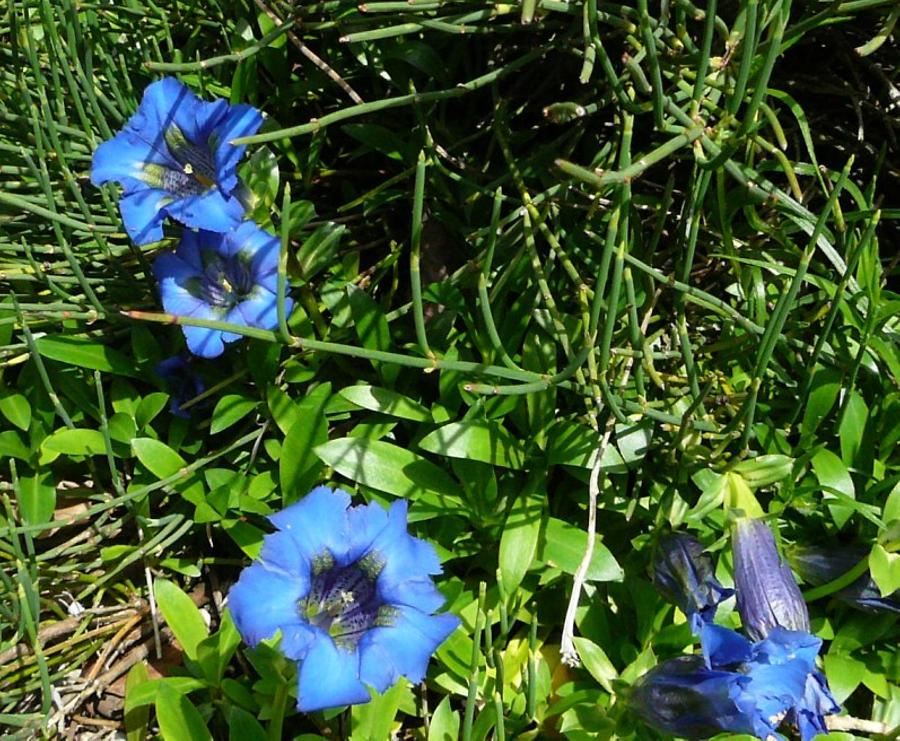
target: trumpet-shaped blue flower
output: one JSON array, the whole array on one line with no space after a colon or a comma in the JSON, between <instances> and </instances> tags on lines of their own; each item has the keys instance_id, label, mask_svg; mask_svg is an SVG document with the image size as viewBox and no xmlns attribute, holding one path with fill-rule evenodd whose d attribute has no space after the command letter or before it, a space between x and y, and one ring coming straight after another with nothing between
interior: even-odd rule
<instances>
[{"instance_id":1,"label":"trumpet-shaped blue flower","mask_svg":"<svg viewBox=\"0 0 900 741\"><path fill-rule=\"evenodd\" d=\"M179 354L162 360L155 366L155 372L169 384L171 396L170 411L173 415L184 418L190 418L190 412L181 408L183 404L202 393L206 389L202 378L191 369L191 357L185 354Z\"/></svg>"},{"instance_id":2,"label":"trumpet-shaped blue flower","mask_svg":"<svg viewBox=\"0 0 900 741\"><path fill-rule=\"evenodd\" d=\"M763 520L742 517L736 522L733 541L734 575L738 609L744 629L751 638L758 640L766 637L772 629L779 626L792 630L809 632L810 626L808 612L805 602L789 566L780 557L771 530Z\"/></svg>"},{"instance_id":3,"label":"trumpet-shaped blue flower","mask_svg":"<svg viewBox=\"0 0 900 741\"><path fill-rule=\"evenodd\" d=\"M234 230L225 234L206 231L185 231L176 252L159 255L153 266L153 271L160 283L160 291L164 309L173 315L220 321L257 328L272 329L277 325L277 268L279 252L279 239L260 229L255 223L247 221ZM223 354L225 344L239 339L241 335L217 329L193 326L182 326L188 347L195 355L210 358ZM293 305L291 299L285 298L285 312L289 313Z\"/></svg>"},{"instance_id":4,"label":"trumpet-shaped blue flower","mask_svg":"<svg viewBox=\"0 0 900 741\"><path fill-rule=\"evenodd\" d=\"M235 195L238 185L237 166L245 150L245 145L232 145L230 140L255 133L262 123L261 113L249 105L231 105L223 99L205 103L175 78L168 77L147 86L138 109L116 136L100 145L93 156L91 179L95 186L110 181L120 182L124 192L119 205L126 231L138 245L156 241L163 237L162 224L167 216L194 228L223 232L236 227L244 217L244 207Z\"/></svg>"},{"instance_id":5,"label":"trumpet-shaped blue flower","mask_svg":"<svg viewBox=\"0 0 900 741\"><path fill-rule=\"evenodd\" d=\"M345 491L319 487L295 504L269 518L279 530L265 537L259 560L244 570L229 594L229 606L236 625L244 640L253 647L265 638L281 634L280 649L287 658L298 661L298 710L306 711L367 702L371 698L367 686L383 693L402 675L416 683L423 679L430 656L460 622L451 614L432 614L445 602L430 578L441 571L433 546L407 533L407 501L395 501L387 512L377 504L350 507L350 497Z\"/></svg>"},{"instance_id":6,"label":"trumpet-shaped blue flower","mask_svg":"<svg viewBox=\"0 0 900 741\"><path fill-rule=\"evenodd\" d=\"M704 623L710 623L714 619L718 604L732 595L733 591L722 586L715 576L712 560L698 540L684 533L674 533L665 537L659 542L654 555L652 570L653 583L664 597L675 605L686 615L695 634L699 635Z\"/></svg>"},{"instance_id":7,"label":"trumpet-shaped blue flower","mask_svg":"<svg viewBox=\"0 0 900 741\"><path fill-rule=\"evenodd\" d=\"M814 664L822 641L808 633L776 627L766 639L753 643L731 630L708 624L703 629L704 656L682 656L659 665L636 683L631 698L632 709L649 725L663 732L689 738L707 738L721 732L748 733L765 740L783 738L776 730L784 719L799 725L803 741L808 741L825 728L823 715L838 710Z\"/></svg>"}]
</instances>

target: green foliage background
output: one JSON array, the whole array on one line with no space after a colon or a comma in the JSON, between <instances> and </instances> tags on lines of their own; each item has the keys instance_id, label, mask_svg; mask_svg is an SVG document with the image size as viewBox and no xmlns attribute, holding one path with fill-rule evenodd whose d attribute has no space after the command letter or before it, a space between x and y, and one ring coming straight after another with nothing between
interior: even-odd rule
<instances>
[{"instance_id":1,"label":"green foliage background","mask_svg":"<svg viewBox=\"0 0 900 741\"><path fill-rule=\"evenodd\" d=\"M102 701L128 671L125 725L133 739L149 728L167 738L385 738L399 728L402 738L653 738L624 708L628 685L656 662L690 649L691 633L650 585L647 568L654 538L668 528L688 527L719 553L719 575L729 581L728 518L736 511L768 514L785 544L862 544L874 578L885 595L900 587L900 357L897 346L898 91L897 5L890 0L637 3L635 7L592 0L289 2L9 0L0 11L0 493L0 724L26 738L123 714ZM114 188L89 183L91 153L127 121L148 82L173 73L200 94L258 105L268 117L243 170L259 221L282 236L296 309L285 331L254 333L219 360L197 364L209 387L187 421L172 416L154 364L183 347L180 329L126 313L161 311L149 264L175 241L136 248L123 233ZM367 501L409 497L414 531L435 544L445 564L440 586L464 624L437 653L424 687L403 685L348 713L293 715L291 667L269 648L245 653L221 600L268 530L264 518L321 482L339 484ZM831 687L850 715L900 726L896 617L858 613L831 599L835 584L807 594ZM558 660L564 612L587 538L589 473L599 454L597 541L576 621L581 669ZM151 581L168 654L158 662L149 599Z\"/></svg>"}]
</instances>

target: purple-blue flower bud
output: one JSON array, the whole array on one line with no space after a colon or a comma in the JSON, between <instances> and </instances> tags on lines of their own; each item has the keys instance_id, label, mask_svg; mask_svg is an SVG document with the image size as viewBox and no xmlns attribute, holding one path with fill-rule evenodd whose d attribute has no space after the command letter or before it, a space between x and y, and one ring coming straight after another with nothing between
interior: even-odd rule
<instances>
[{"instance_id":1,"label":"purple-blue flower bud","mask_svg":"<svg viewBox=\"0 0 900 741\"><path fill-rule=\"evenodd\" d=\"M763 520L748 518L742 518L736 522L733 541L734 565L734 578L737 597L737 606L746 633L754 640L764 639L775 628L780 626L790 630L810 632L809 616L805 602L790 568L780 557L771 530Z\"/></svg>"},{"instance_id":2,"label":"purple-blue flower bud","mask_svg":"<svg viewBox=\"0 0 900 741\"><path fill-rule=\"evenodd\" d=\"M734 592L722 586L715 576L712 560L698 540L684 533L675 533L662 538L655 551L652 568L653 583L664 597L678 607L688 618L695 633L699 633L703 623L712 622L718 605Z\"/></svg>"}]
</instances>

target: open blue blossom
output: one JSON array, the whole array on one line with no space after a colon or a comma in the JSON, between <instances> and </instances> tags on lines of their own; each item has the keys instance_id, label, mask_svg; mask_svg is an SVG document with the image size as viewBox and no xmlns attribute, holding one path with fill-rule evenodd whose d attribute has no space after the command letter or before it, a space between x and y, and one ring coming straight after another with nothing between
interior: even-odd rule
<instances>
[{"instance_id":1,"label":"open blue blossom","mask_svg":"<svg viewBox=\"0 0 900 741\"><path fill-rule=\"evenodd\" d=\"M182 408L182 405L205 391L205 385L202 378L191 369L191 357L182 353L162 360L155 367L155 372L169 385L171 398L170 405L170 411L173 415L183 418L190 418L190 412Z\"/></svg>"},{"instance_id":2,"label":"open blue blossom","mask_svg":"<svg viewBox=\"0 0 900 741\"><path fill-rule=\"evenodd\" d=\"M157 241L163 237L162 225L166 215L190 227L222 232L236 227L244 217L244 207L235 195L238 185L237 166L245 150L245 145L232 145L230 140L255 133L262 123L261 112L248 105L230 105L225 99L204 102L175 78L167 77L146 87L139 108L116 136L100 145L93 155L91 179L95 186L110 181L119 182L124 190L119 206L126 230L137 245Z\"/></svg>"},{"instance_id":3,"label":"open blue blossom","mask_svg":"<svg viewBox=\"0 0 900 741\"><path fill-rule=\"evenodd\" d=\"M819 680L824 680L814 666L821 640L805 632L775 628L766 639L753 643L734 631L714 625L704 625L704 658L699 656L682 656L659 665L636 683L630 701L632 709L649 725L663 732L689 738L707 738L722 732L747 733L762 739L783 738L776 730L784 720L798 724L804 741L809 741L825 727L822 715L839 709ZM821 709L821 713L815 718L812 708Z\"/></svg>"},{"instance_id":4,"label":"open blue blossom","mask_svg":"<svg viewBox=\"0 0 900 741\"><path fill-rule=\"evenodd\" d=\"M223 322L271 330L277 326L277 268L279 253L279 239L260 229L254 222L246 221L235 230L224 234L206 231L185 231L176 252L159 255L153 266L154 274L160 282L160 292L164 308L169 314ZM195 355L210 358L223 354L225 344L239 339L241 335L212 328L182 326L188 347ZM291 299L285 298L285 312L289 313L293 305Z\"/></svg>"},{"instance_id":5,"label":"open blue blossom","mask_svg":"<svg viewBox=\"0 0 900 741\"><path fill-rule=\"evenodd\" d=\"M868 550L864 547L849 545L829 547L803 546L794 546L787 550L786 555L795 571L807 582L815 587L832 581L849 571L868 556ZM873 612L882 611L900 613L900 590L883 597L868 571L867 571L846 587L834 593L833 597L860 610Z\"/></svg>"},{"instance_id":6,"label":"open blue blossom","mask_svg":"<svg viewBox=\"0 0 900 741\"><path fill-rule=\"evenodd\" d=\"M673 533L661 539L654 554L652 569L653 583L664 597L678 607L687 616L694 634L699 635L703 624L713 622L718 604L733 594L733 590L723 587L714 574L712 559L698 540L684 533Z\"/></svg>"},{"instance_id":7,"label":"open blue blossom","mask_svg":"<svg viewBox=\"0 0 900 741\"><path fill-rule=\"evenodd\" d=\"M737 605L745 632L755 640L765 638L777 625L792 630L809 631L810 627L808 612L805 602L789 566L780 557L771 531L764 521L752 518L741 518L736 522L733 541L734 577L737 599Z\"/></svg>"},{"instance_id":8,"label":"open blue blossom","mask_svg":"<svg viewBox=\"0 0 900 741\"><path fill-rule=\"evenodd\" d=\"M451 614L433 614L445 601L430 577L441 570L433 546L407 533L407 501L396 500L387 512L377 504L350 507L350 497L345 491L318 487L297 503L269 518L279 530L265 537L259 560L245 569L229 593L228 604L240 635L252 646L281 632L280 650L287 658L298 661L298 710L309 711L370 701L369 687L383 693L402 675L414 683L423 680L430 656L460 622Z\"/></svg>"}]
</instances>

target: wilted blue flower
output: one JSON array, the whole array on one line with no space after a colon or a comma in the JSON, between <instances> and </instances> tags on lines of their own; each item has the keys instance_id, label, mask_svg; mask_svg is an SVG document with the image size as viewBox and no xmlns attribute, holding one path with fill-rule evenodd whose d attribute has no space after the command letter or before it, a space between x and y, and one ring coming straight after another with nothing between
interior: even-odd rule
<instances>
[{"instance_id":1,"label":"wilted blue flower","mask_svg":"<svg viewBox=\"0 0 900 741\"><path fill-rule=\"evenodd\" d=\"M704 625L704 640L708 661L699 656L682 656L659 665L636 683L631 699L631 706L647 724L663 732L689 738L706 738L721 732L750 733L761 739L782 738L775 730L784 719L799 724L803 741L810 741L824 724L822 715L838 710L814 664L822 641L807 633L775 627L766 639L753 643L737 633L715 625Z\"/></svg>"},{"instance_id":2,"label":"wilted blue flower","mask_svg":"<svg viewBox=\"0 0 900 741\"><path fill-rule=\"evenodd\" d=\"M460 622L453 614L432 615L445 601L430 577L441 570L433 546L407 533L407 501L396 500L387 512L377 504L350 507L350 496L343 491L319 486L297 503L269 518L280 530L265 537L259 560L244 570L229 594L229 606L236 625L244 640L252 646L281 632L280 648L284 655L299 662L297 707L303 712L369 701L368 686L382 693L402 675L415 683L423 679L430 656Z\"/></svg>"},{"instance_id":3,"label":"wilted blue flower","mask_svg":"<svg viewBox=\"0 0 900 741\"><path fill-rule=\"evenodd\" d=\"M235 227L244 217L244 207L234 195L238 185L237 166L245 150L245 145L232 145L231 139L256 133L262 122L260 111L248 105L231 105L224 99L205 103L175 78L168 77L147 86L138 109L118 135L100 145L93 155L91 179L95 186L110 181L120 182L124 190L120 208L126 231L138 245L162 239L162 222L167 215L191 227L223 232Z\"/></svg>"},{"instance_id":4,"label":"wilted blue flower","mask_svg":"<svg viewBox=\"0 0 900 741\"><path fill-rule=\"evenodd\" d=\"M866 548L855 546L816 547L810 546L793 546L785 552L793 568L805 581L814 586L818 586L832 581L849 571L869 555ZM883 598L879 589L867 571L848 586L836 592L832 596L856 608L867 611L887 611L900 613L900 590Z\"/></svg>"},{"instance_id":5,"label":"wilted blue flower","mask_svg":"<svg viewBox=\"0 0 900 741\"><path fill-rule=\"evenodd\" d=\"M751 638L758 640L766 637L775 627L780 626L792 630L809 632L810 626L808 612L805 602L790 568L780 557L771 531L764 521L751 518L741 518L736 522L733 540L734 572L737 605L744 629Z\"/></svg>"},{"instance_id":6,"label":"wilted blue flower","mask_svg":"<svg viewBox=\"0 0 900 741\"><path fill-rule=\"evenodd\" d=\"M676 605L688 618L693 632L699 636L703 624L714 620L717 605L732 595L733 591L722 586L715 576L712 560L698 540L684 533L674 533L664 537L659 543L654 554L652 569L653 583L665 598Z\"/></svg>"},{"instance_id":7,"label":"wilted blue flower","mask_svg":"<svg viewBox=\"0 0 900 741\"><path fill-rule=\"evenodd\" d=\"M202 378L191 369L191 359L183 353L161 360L155 367L155 372L166 381L170 389L170 412L176 416L189 419L191 413L181 408L184 403L202 393L206 389Z\"/></svg>"},{"instance_id":8,"label":"wilted blue flower","mask_svg":"<svg viewBox=\"0 0 900 741\"><path fill-rule=\"evenodd\" d=\"M153 271L158 280L164 309L173 315L220 321L257 328L272 329L277 325L277 266L279 254L279 239L260 229L255 223L246 221L233 231L223 234L206 231L185 231L176 252L161 254L154 263ZM219 356L224 350L224 344L239 339L241 335L216 329L191 326L182 326L188 347L194 354L209 358ZM294 302L285 298L285 311L289 313Z\"/></svg>"}]
</instances>

